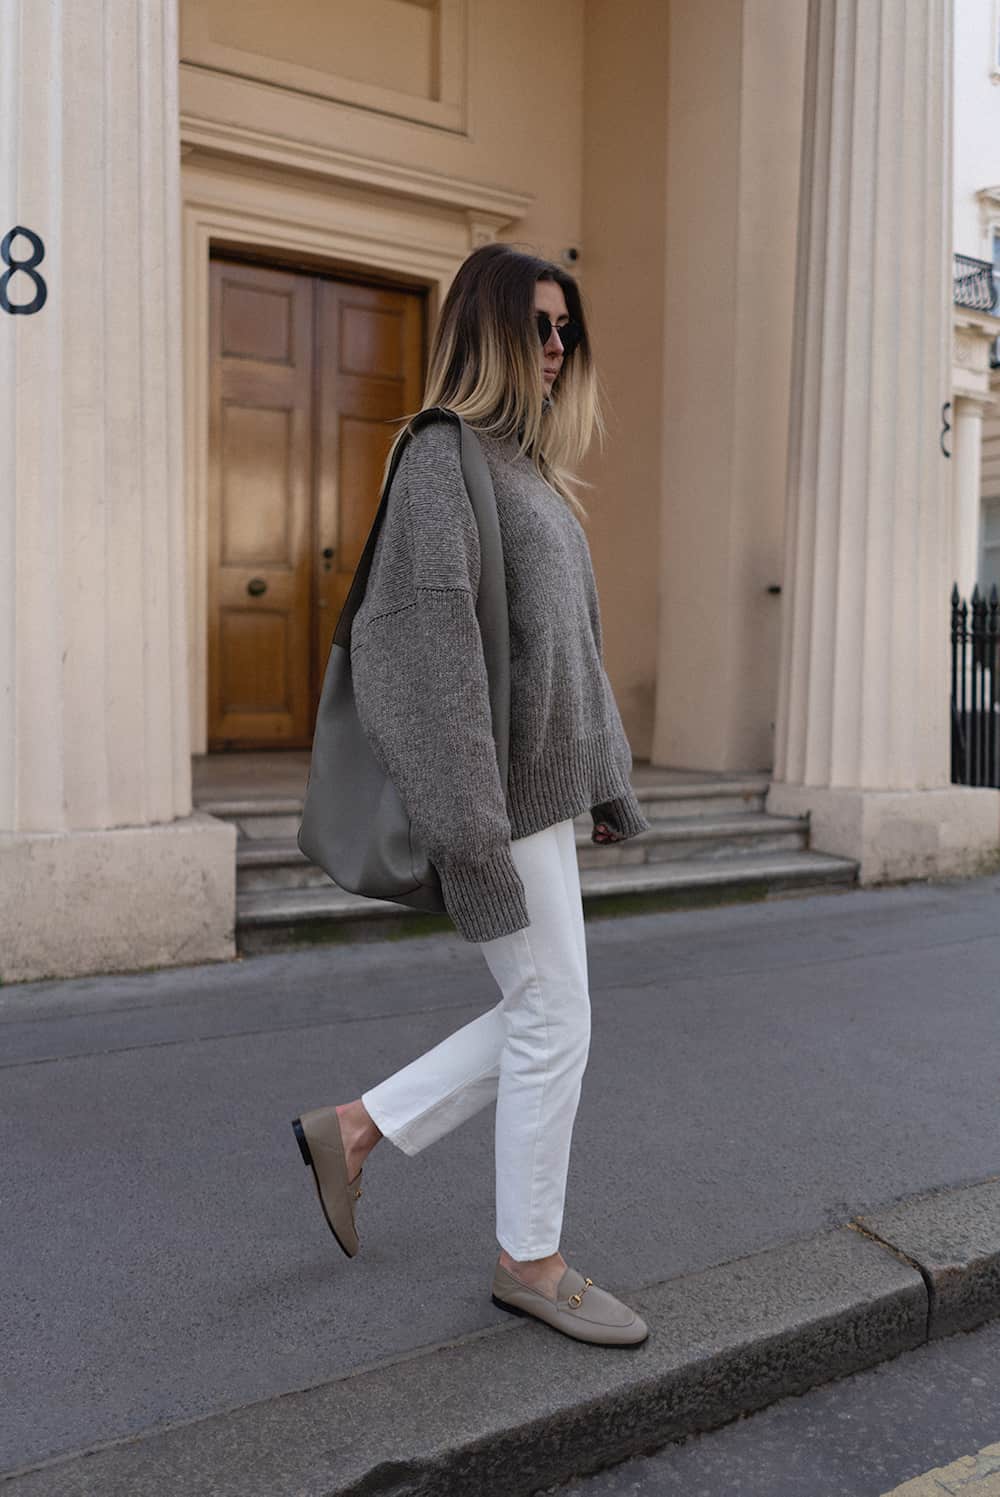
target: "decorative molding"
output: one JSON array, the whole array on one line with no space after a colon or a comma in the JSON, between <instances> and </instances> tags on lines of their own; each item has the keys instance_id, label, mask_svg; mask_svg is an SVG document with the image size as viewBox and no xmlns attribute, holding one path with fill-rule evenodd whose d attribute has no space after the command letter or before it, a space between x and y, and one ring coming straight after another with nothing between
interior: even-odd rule
<instances>
[{"instance_id":1,"label":"decorative molding","mask_svg":"<svg viewBox=\"0 0 1000 1497\"><path fill-rule=\"evenodd\" d=\"M479 210L471 209L466 213L469 235L469 253L484 244L495 242L499 230L506 225L497 221L497 215L488 215Z\"/></svg>"},{"instance_id":2,"label":"decorative molding","mask_svg":"<svg viewBox=\"0 0 1000 1497\"><path fill-rule=\"evenodd\" d=\"M954 415L965 414L981 419L998 404L996 396L978 391L955 390L953 397L956 409ZM961 403L961 412L957 409Z\"/></svg>"},{"instance_id":3,"label":"decorative molding","mask_svg":"<svg viewBox=\"0 0 1000 1497\"><path fill-rule=\"evenodd\" d=\"M1000 185L980 189L975 194L979 207L980 228L982 237L982 258L992 261L993 255L992 239L994 231L1000 231Z\"/></svg>"},{"instance_id":4,"label":"decorative molding","mask_svg":"<svg viewBox=\"0 0 1000 1497\"><path fill-rule=\"evenodd\" d=\"M181 9L181 64L211 73L257 82L268 86L452 132L465 134L467 127L469 36L467 0L415 0L421 11L430 12L427 24L431 27L433 96L426 96L273 55L221 41L212 35L206 0L186 0Z\"/></svg>"},{"instance_id":5,"label":"decorative molding","mask_svg":"<svg viewBox=\"0 0 1000 1497\"><path fill-rule=\"evenodd\" d=\"M1000 331L1000 318L970 309L956 307L953 312L952 329L952 359L951 380L954 397L975 400L989 395L990 350Z\"/></svg>"},{"instance_id":6,"label":"decorative molding","mask_svg":"<svg viewBox=\"0 0 1000 1497\"><path fill-rule=\"evenodd\" d=\"M956 339L960 336L982 340L988 343L1000 333L1000 313L989 313L953 305L952 329Z\"/></svg>"},{"instance_id":7,"label":"decorative molding","mask_svg":"<svg viewBox=\"0 0 1000 1497\"><path fill-rule=\"evenodd\" d=\"M989 339L984 348L980 348L978 339L973 336L964 336L956 334L953 344L952 360L954 365L979 372L985 369L988 363L988 351Z\"/></svg>"},{"instance_id":8,"label":"decorative molding","mask_svg":"<svg viewBox=\"0 0 1000 1497\"><path fill-rule=\"evenodd\" d=\"M487 221L495 232L524 217L534 202L533 195L369 157L337 147L309 142L237 125L223 123L184 112L179 122L183 154L189 162L192 157L218 157L271 165L301 174L317 175L332 181L409 198L427 204L472 212Z\"/></svg>"}]
</instances>

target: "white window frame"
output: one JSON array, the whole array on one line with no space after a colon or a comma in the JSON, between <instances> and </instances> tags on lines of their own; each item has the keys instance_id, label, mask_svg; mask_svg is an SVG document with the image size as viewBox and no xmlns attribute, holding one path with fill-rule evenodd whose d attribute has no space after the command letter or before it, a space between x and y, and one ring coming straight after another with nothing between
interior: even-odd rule
<instances>
[{"instance_id":1,"label":"white window frame","mask_svg":"<svg viewBox=\"0 0 1000 1497\"><path fill-rule=\"evenodd\" d=\"M992 53L990 73L991 80L995 83L1000 83L1000 0L994 0L993 7L992 30Z\"/></svg>"}]
</instances>

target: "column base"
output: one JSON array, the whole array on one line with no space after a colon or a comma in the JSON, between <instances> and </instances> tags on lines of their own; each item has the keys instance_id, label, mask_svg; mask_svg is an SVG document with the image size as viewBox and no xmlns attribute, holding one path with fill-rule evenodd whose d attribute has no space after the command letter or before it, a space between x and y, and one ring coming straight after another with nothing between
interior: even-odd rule
<instances>
[{"instance_id":1,"label":"column base","mask_svg":"<svg viewBox=\"0 0 1000 1497\"><path fill-rule=\"evenodd\" d=\"M128 971L234 958L236 827L198 810L189 817L157 825L59 833L0 833L0 983Z\"/></svg>"},{"instance_id":2,"label":"column base","mask_svg":"<svg viewBox=\"0 0 1000 1497\"><path fill-rule=\"evenodd\" d=\"M936 876L971 876L1000 868L1000 790L954 786L925 790L885 791L803 786L773 782L768 791L765 809L772 814L810 815L810 848L854 859L859 863L859 881L864 884Z\"/></svg>"}]
</instances>

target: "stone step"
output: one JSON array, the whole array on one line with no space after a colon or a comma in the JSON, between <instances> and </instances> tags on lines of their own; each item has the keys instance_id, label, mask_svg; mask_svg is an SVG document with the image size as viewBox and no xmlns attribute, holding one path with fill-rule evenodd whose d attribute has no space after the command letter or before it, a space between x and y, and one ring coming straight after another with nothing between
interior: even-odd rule
<instances>
[{"instance_id":1,"label":"stone step","mask_svg":"<svg viewBox=\"0 0 1000 1497\"><path fill-rule=\"evenodd\" d=\"M800 849L808 846L808 818L770 816L751 812L736 812L726 816L667 817L654 821L651 830L620 845L597 846L591 839L592 820L588 814L576 819L575 836L580 869L702 858L724 858L748 853ZM302 855L294 836L269 837L240 837L237 849L237 887L239 892L282 887L308 887L327 883L327 875Z\"/></svg>"},{"instance_id":2,"label":"stone step","mask_svg":"<svg viewBox=\"0 0 1000 1497\"><path fill-rule=\"evenodd\" d=\"M790 893L849 887L856 882L858 865L855 861L797 849L783 852L749 852L727 858L693 858L581 869L581 889L586 906L599 908L602 902L637 896L659 896L665 903L772 896ZM365 934L365 929L376 937L385 931L385 922L429 922L434 918L389 901L373 900L345 892L328 880L320 886L245 891L237 897L237 941L241 950L266 949L282 943L323 938L323 932ZM448 916L435 917L450 929Z\"/></svg>"},{"instance_id":3,"label":"stone step","mask_svg":"<svg viewBox=\"0 0 1000 1497\"><path fill-rule=\"evenodd\" d=\"M728 781L709 779L680 783L672 781L653 782L633 787L646 815L650 820L666 817L688 818L697 815L726 815L741 811L763 812L770 780L767 775L739 777Z\"/></svg>"},{"instance_id":4,"label":"stone step","mask_svg":"<svg viewBox=\"0 0 1000 1497\"><path fill-rule=\"evenodd\" d=\"M726 780L696 778L689 781L651 780L633 786L646 818L655 821L670 818L689 820L693 817L723 817L750 812L762 813L770 780L766 775L749 775ZM236 824L241 836L252 839L295 839L300 821L303 801L301 797L260 795L255 797L199 799L199 809Z\"/></svg>"}]
</instances>

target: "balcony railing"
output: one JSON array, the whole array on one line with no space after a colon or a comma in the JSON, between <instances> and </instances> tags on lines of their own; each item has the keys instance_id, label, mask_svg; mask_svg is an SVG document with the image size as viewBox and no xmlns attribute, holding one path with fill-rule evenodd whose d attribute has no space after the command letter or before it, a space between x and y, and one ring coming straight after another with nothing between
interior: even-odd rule
<instances>
[{"instance_id":1,"label":"balcony railing","mask_svg":"<svg viewBox=\"0 0 1000 1497\"><path fill-rule=\"evenodd\" d=\"M955 305L985 312L991 312L997 303L998 293L993 266L990 262L955 253L954 257L953 276L953 299Z\"/></svg>"}]
</instances>

